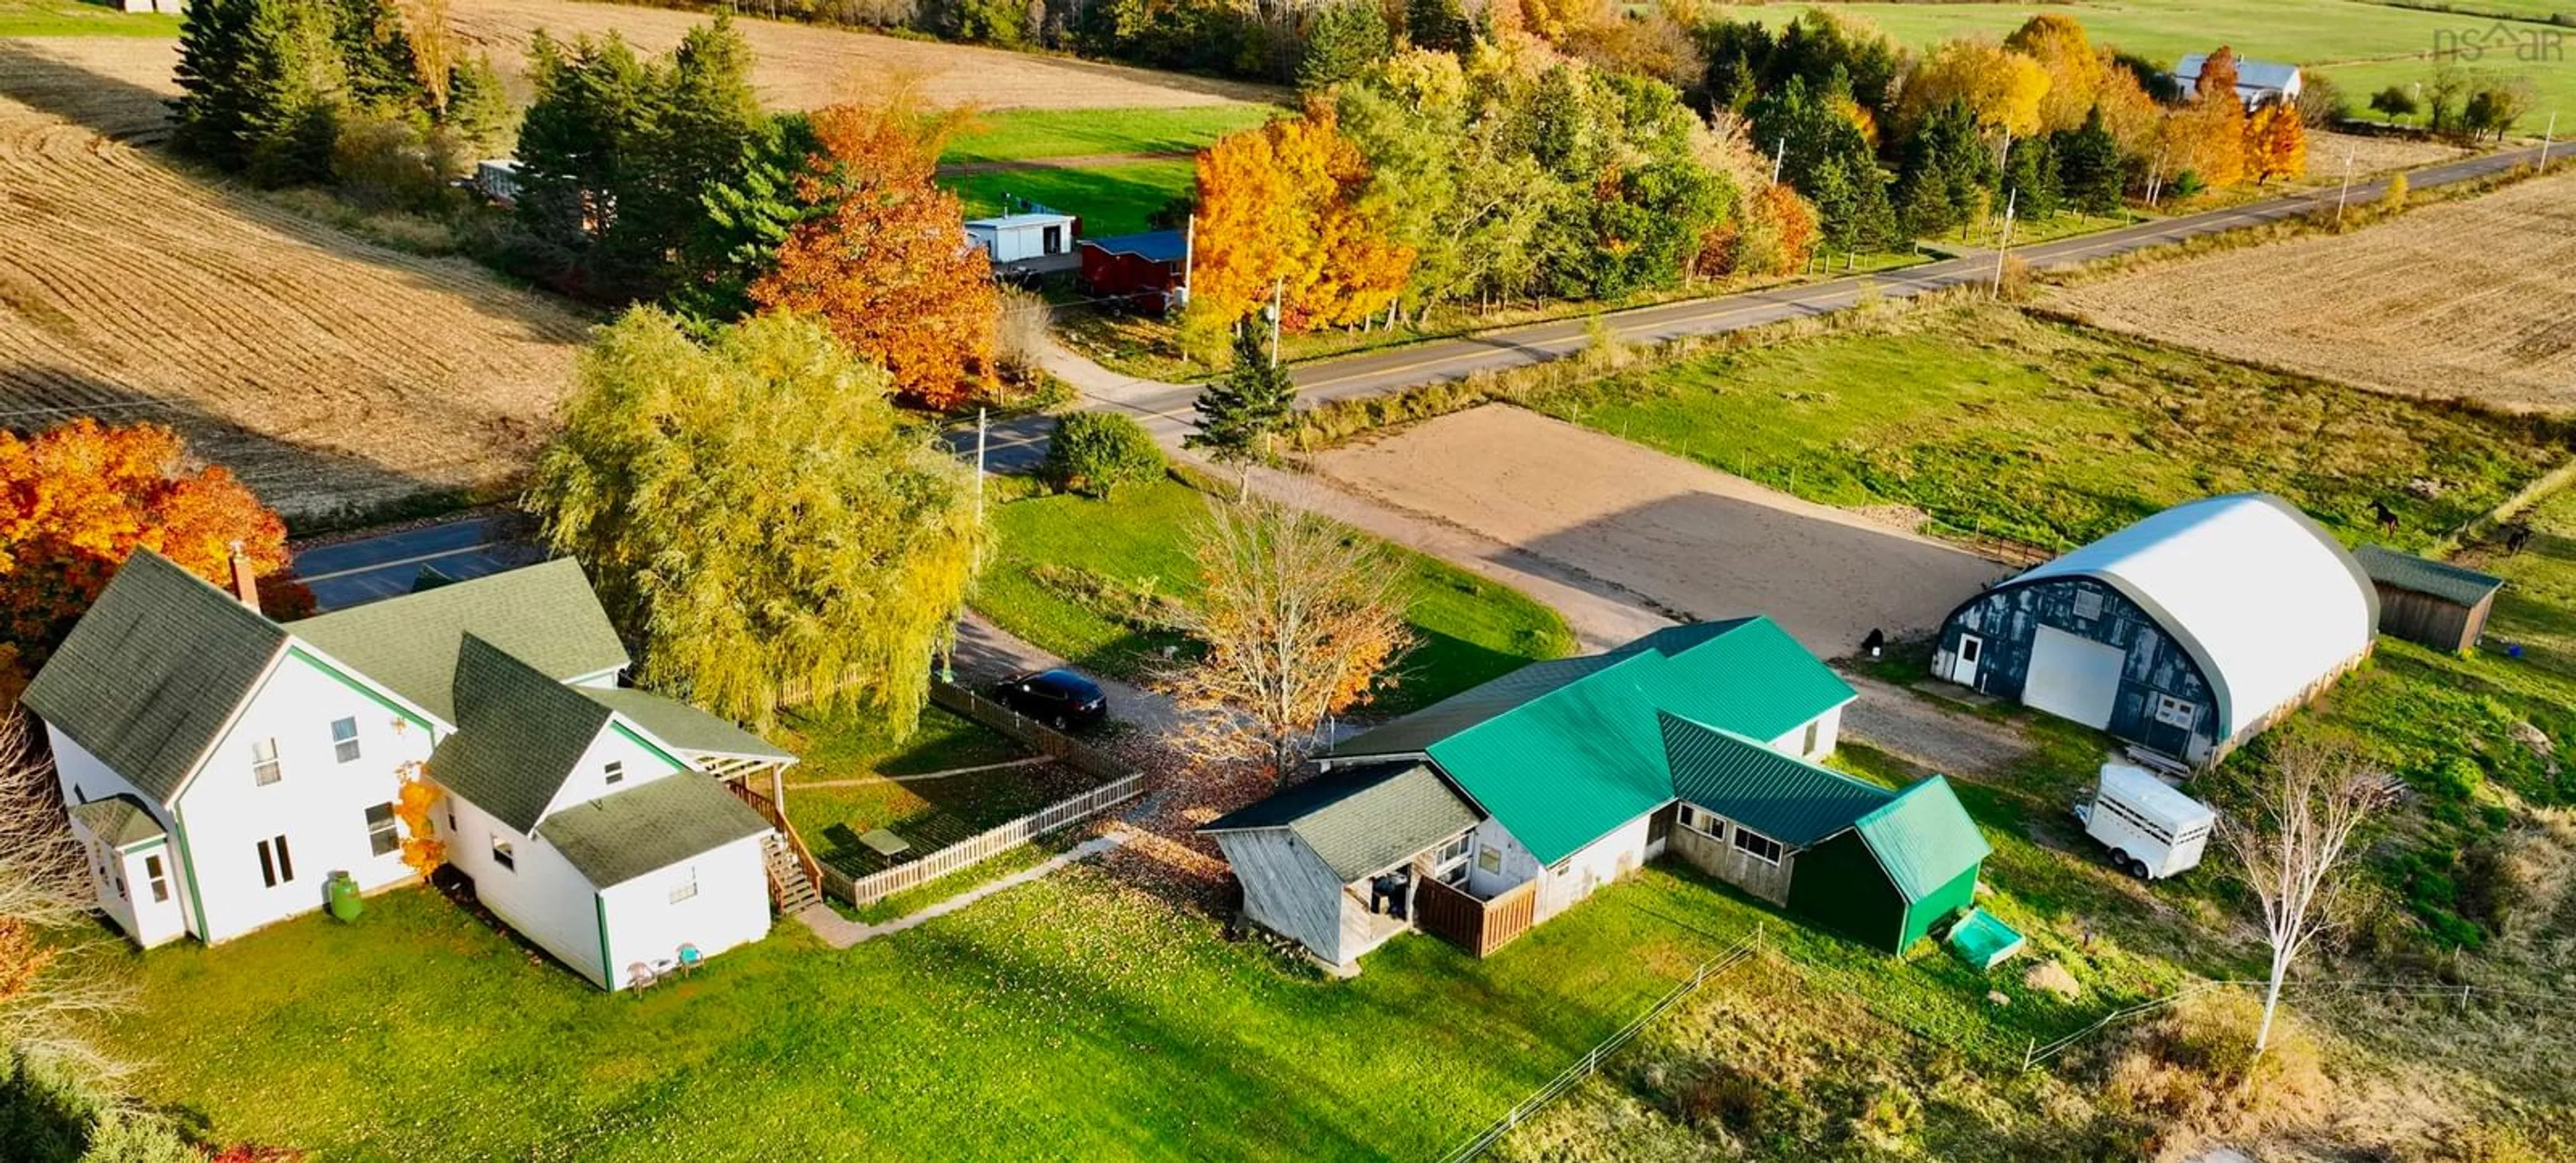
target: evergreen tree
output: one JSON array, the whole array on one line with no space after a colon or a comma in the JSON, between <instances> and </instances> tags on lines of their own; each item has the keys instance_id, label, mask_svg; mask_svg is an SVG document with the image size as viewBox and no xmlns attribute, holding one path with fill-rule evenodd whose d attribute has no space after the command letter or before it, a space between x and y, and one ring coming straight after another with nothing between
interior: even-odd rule
<instances>
[{"instance_id":1,"label":"evergreen tree","mask_svg":"<svg viewBox=\"0 0 2576 1163\"><path fill-rule=\"evenodd\" d=\"M1757 143L1781 149L1782 178L1816 205L1822 239L1833 249L1851 251L1884 245L1896 238L1897 226L1886 179L1863 132L1837 109L1843 77L1838 69L1828 77L1823 94L1813 92L1803 77L1793 76L1779 88L1756 100L1748 111Z\"/></svg>"},{"instance_id":2,"label":"evergreen tree","mask_svg":"<svg viewBox=\"0 0 2576 1163\"><path fill-rule=\"evenodd\" d=\"M712 183L702 195L701 212L682 256L684 270L672 294L674 307L700 324L731 321L754 310L749 288L773 268L778 250L795 227L818 211L799 196L798 183L819 148L809 117L799 112L770 117L749 149L746 162L730 178Z\"/></svg>"},{"instance_id":3,"label":"evergreen tree","mask_svg":"<svg viewBox=\"0 0 2576 1163\"><path fill-rule=\"evenodd\" d=\"M2050 138L2044 135L2013 141L2002 178L2003 186L2018 217L2039 220L2052 218L2061 210L2063 200Z\"/></svg>"},{"instance_id":4,"label":"evergreen tree","mask_svg":"<svg viewBox=\"0 0 2576 1163\"><path fill-rule=\"evenodd\" d=\"M337 106L344 92L345 75L332 33L330 14L317 0L252 0L235 81L242 89L241 137L246 168L254 182L278 186L322 182L330 178L331 150L337 135Z\"/></svg>"},{"instance_id":5,"label":"evergreen tree","mask_svg":"<svg viewBox=\"0 0 2576 1163\"><path fill-rule=\"evenodd\" d=\"M333 0L333 38L342 66L349 98L362 106L376 110L427 109L432 102L417 69L412 42L404 26L403 17L394 0Z\"/></svg>"},{"instance_id":6,"label":"evergreen tree","mask_svg":"<svg viewBox=\"0 0 2576 1163\"><path fill-rule=\"evenodd\" d=\"M631 254L649 293L667 284L670 266L705 221L707 192L739 178L767 122L750 83L751 50L728 19L719 17L714 23L692 29L675 49L648 106L646 122L637 129L628 182L620 192L619 250Z\"/></svg>"},{"instance_id":7,"label":"evergreen tree","mask_svg":"<svg viewBox=\"0 0 2576 1163\"><path fill-rule=\"evenodd\" d=\"M560 251L569 273L577 273L596 292L610 296L633 272L618 268L618 229L625 195L634 187L635 154L644 127L648 126L658 78L613 31L603 42L584 38L567 47L539 33L529 48L535 98L522 119L516 152L520 163L517 215L539 241Z\"/></svg>"},{"instance_id":8,"label":"evergreen tree","mask_svg":"<svg viewBox=\"0 0 2576 1163\"><path fill-rule=\"evenodd\" d=\"M173 147L227 170L238 170L248 163L248 94L243 68L250 18L260 6L259 0L198 0L185 8L179 37L180 51L175 77L182 95L170 102L175 123Z\"/></svg>"},{"instance_id":9,"label":"evergreen tree","mask_svg":"<svg viewBox=\"0 0 2576 1163\"><path fill-rule=\"evenodd\" d=\"M1917 237L1939 236L1980 218L1986 212L1998 176L1990 154L1978 131L1974 115L1964 102L1954 101L1934 111L1906 142L1894 196L1904 230Z\"/></svg>"},{"instance_id":10,"label":"evergreen tree","mask_svg":"<svg viewBox=\"0 0 2576 1163\"><path fill-rule=\"evenodd\" d=\"M1393 50L1392 34L1375 0L1342 0L1317 10L1307 29L1297 73L1299 87L1318 91L1350 78L1389 56Z\"/></svg>"},{"instance_id":11,"label":"evergreen tree","mask_svg":"<svg viewBox=\"0 0 2576 1163\"><path fill-rule=\"evenodd\" d=\"M488 56L480 55L459 61L450 68L446 85L447 97L440 120L471 156L478 159L499 154L506 146L513 110L498 74Z\"/></svg>"},{"instance_id":12,"label":"evergreen tree","mask_svg":"<svg viewBox=\"0 0 2576 1163\"><path fill-rule=\"evenodd\" d=\"M1271 437L1290 423L1297 394L1287 368L1273 365L1265 344L1267 328L1254 320L1239 329L1234 346L1234 365L1225 375L1202 388L1194 405L1200 430L1184 440L1189 447L1206 449L1219 462L1251 463L1269 458Z\"/></svg>"},{"instance_id":13,"label":"evergreen tree","mask_svg":"<svg viewBox=\"0 0 2576 1163\"><path fill-rule=\"evenodd\" d=\"M1408 0L1406 11L1406 36L1414 47L1463 55L1474 45L1474 28L1465 13L1461 0Z\"/></svg>"},{"instance_id":14,"label":"evergreen tree","mask_svg":"<svg viewBox=\"0 0 2576 1163\"><path fill-rule=\"evenodd\" d=\"M2119 208L2124 181L2122 162L2116 139L2107 130L2101 109L2096 105L2080 128L2055 135L2051 148L2063 198L2081 212L2096 215L2109 215Z\"/></svg>"}]
</instances>

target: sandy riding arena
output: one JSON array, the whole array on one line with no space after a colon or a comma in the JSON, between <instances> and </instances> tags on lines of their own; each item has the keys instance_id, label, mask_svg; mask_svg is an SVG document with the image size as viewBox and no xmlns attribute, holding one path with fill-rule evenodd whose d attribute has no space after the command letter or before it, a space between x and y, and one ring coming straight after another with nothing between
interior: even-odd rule
<instances>
[{"instance_id":1,"label":"sandy riding arena","mask_svg":"<svg viewBox=\"0 0 2576 1163\"><path fill-rule=\"evenodd\" d=\"M1318 470L1350 489L1525 549L1701 620L1767 613L1810 648L1829 656L1848 654L1874 626L1895 634L1932 629L1954 606L2008 569L1973 554L1522 409L1493 405L1436 419L1373 442L1325 453Z\"/></svg>"},{"instance_id":2,"label":"sandy riding arena","mask_svg":"<svg viewBox=\"0 0 2576 1163\"><path fill-rule=\"evenodd\" d=\"M2171 263L2051 293L2045 303L2100 325L2239 359L2401 395L2468 399L2515 410L2556 411L2576 407L2576 332L2569 305L2576 300L2576 172L2569 171L2458 202L2430 206L2346 235L2310 237Z\"/></svg>"},{"instance_id":3,"label":"sandy riding arena","mask_svg":"<svg viewBox=\"0 0 2576 1163\"><path fill-rule=\"evenodd\" d=\"M32 42L0 42L0 164L0 424L33 429L79 414L111 422L150 419L179 427L203 457L234 469L270 504L293 516L316 516L433 490L500 485L524 470L572 373L573 354L586 322L544 299L509 288L463 259L426 259L375 247L189 174L48 108L85 116L84 104L122 108L107 85L47 67Z\"/></svg>"}]
</instances>

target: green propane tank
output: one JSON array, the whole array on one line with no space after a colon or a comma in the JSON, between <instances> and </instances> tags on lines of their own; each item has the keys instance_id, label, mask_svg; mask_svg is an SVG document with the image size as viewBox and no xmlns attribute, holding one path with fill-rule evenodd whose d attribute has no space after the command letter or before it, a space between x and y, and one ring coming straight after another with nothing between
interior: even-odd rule
<instances>
[{"instance_id":1,"label":"green propane tank","mask_svg":"<svg viewBox=\"0 0 2576 1163\"><path fill-rule=\"evenodd\" d=\"M363 909L361 889L346 870L336 870L330 874L327 886L328 908L333 916L343 922L354 922L360 915Z\"/></svg>"}]
</instances>

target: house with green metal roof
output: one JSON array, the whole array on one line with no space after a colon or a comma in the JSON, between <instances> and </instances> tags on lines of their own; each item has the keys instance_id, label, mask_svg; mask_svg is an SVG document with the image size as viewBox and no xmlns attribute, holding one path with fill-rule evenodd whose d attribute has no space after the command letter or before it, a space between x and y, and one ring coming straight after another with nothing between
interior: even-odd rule
<instances>
[{"instance_id":1,"label":"house with green metal roof","mask_svg":"<svg viewBox=\"0 0 2576 1163\"><path fill-rule=\"evenodd\" d=\"M1307 781L1204 825L1235 869L1248 919L1295 940L1336 972L1357 972L1357 957L1408 928L1446 937L1482 956L1668 851L1770 903L1879 947L1899 951L1972 894L1985 844L1945 783L1936 778L1899 793L1842 774L1816 763L1835 747L1841 711L1857 692L1766 618L1672 627L1601 655L1538 663L1339 743Z\"/></svg>"},{"instance_id":2,"label":"house with green metal roof","mask_svg":"<svg viewBox=\"0 0 2576 1163\"><path fill-rule=\"evenodd\" d=\"M616 685L628 656L577 564L560 560L283 624L264 616L252 598L218 588L148 551L131 557L31 683L22 700L44 722L75 832L89 848L100 910L145 948L190 936L212 945L324 907L335 881L372 893L416 881L402 854L407 841L434 838L494 914L583 976L613 990L688 946L704 957L765 935L773 900L795 900L798 870L769 819L751 807L754 776L767 772L774 804L779 771L795 758L735 725L680 702ZM405 785L417 779L437 792L428 836L414 836L395 810Z\"/></svg>"}]
</instances>

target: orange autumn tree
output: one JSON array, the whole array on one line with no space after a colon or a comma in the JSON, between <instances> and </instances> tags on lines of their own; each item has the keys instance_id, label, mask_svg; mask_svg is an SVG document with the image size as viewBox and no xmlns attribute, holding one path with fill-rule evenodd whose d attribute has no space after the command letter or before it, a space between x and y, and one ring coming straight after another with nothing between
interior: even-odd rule
<instances>
[{"instance_id":1,"label":"orange autumn tree","mask_svg":"<svg viewBox=\"0 0 2576 1163\"><path fill-rule=\"evenodd\" d=\"M1219 326L1244 318L1279 291L1284 329L1354 323L1385 310L1401 292L1415 256L1411 248L1390 242L1385 215L1365 198L1368 170L1357 148L1339 133L1330 107L1318 104L1303 114L1224 137L1198 156L1197 248L1192 282L1193 314Z\"/></svg>"},{"instance_id":2,"label":"orange autumn tree","mask_svg":"<svg viewBox=\"0 0 2576 1163\"><path fill-rule=\"evenodd\" d=\"M834 105L811 114L819 149L799 183L799 200L824 209L795 228L779 249L774 269L751 288L752 299L763 308L815 315L849 350L891 371L898 393L927 407L945 409L969 400L988 385L993 370L999 300L985 253L962 243L960 201L932 182L940 147L967 117L965 111L926 114L911 84L899 82L882 100Z\"/></svg>"},{"instance_id":3,"label":"orange autumn tree","mask_svg":"<svg viewBox=\"0 0 2576 1163\"><path fill-rule=\"evenodd\" d=\"M2306 149L2303 120L2294 104L2272 100L2259 107L2247 119L2244 141L2245 169L2258 185L2280 178L2297 176L2306 170Z\"/></svg>"},{"instance_id":4,"label":"orange autumn tree","mask_svg":"<svg viewBox=\"0 0 2576 1163\"><path fill-rule=\"evenodd\" d=\"M2170 159L2169 172L2193 171L2210 188L2232 187L2245 179L2247 119L2242 101L2236 93L2238 72L2233 51L2223 46L2207 56L2192 99L2167 117L2164 142Z\"/></svg>"},{"instance_id":5,"label":"orange autumn tree","mask_svg":"<svg viewBox=\"0 0 2576 1163\"><path fill-rule=\"evenodd\" d=\"M263 601L272 614L291 615L310 610L310 594L284 577L289 565L283 522L225 469L196 463L175 431L159 425L106 426L85 417L25 438L0 430L0 669L13 653L22 678L41 665L126 559L137 549L152 549L215 585L230 585L230 546L238 541L262 582Z\"/></svg>"},{"instance_id":6,"label":"orange autumn tree","mask_svg":"<svg viewBox=\"0 0 2576 1163\"><path fill-rule=\"evenodd\" d=\"M424 765L416 762L404 765L394 810L396 817L404 824L405 836L400 847L401 859L422 880L428 879L446 860L446 845L438 836L431 811L442 795L440 790L426 779Z\"/></svg>"}]
</instances>

